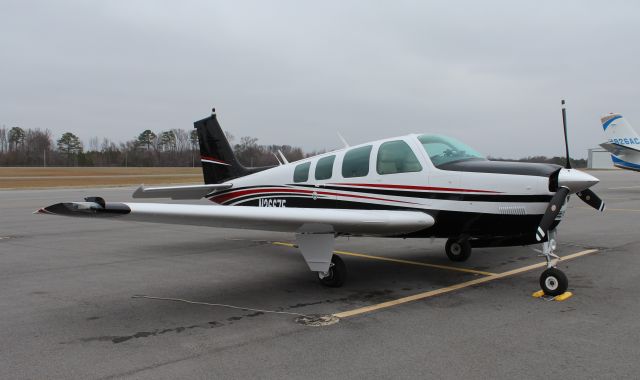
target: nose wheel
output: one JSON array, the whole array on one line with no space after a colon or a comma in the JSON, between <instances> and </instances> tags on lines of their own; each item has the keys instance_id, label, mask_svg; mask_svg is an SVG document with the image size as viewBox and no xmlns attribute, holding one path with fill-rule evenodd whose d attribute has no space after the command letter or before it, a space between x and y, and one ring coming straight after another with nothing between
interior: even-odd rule
<instances>
[{"instance_id":1,"label":"nose wheel","mask_svg":"<svg viewBox=\"0 0 640 380\"><path fill-rule=\"evenodd\" d=\"M568 287L568 280L566 276L563 272L556 268L547 268L541 275L540 278L540 284L541 288L546 295L551 296L557 296L565 293Z\"/></svg>"}]
</instances>

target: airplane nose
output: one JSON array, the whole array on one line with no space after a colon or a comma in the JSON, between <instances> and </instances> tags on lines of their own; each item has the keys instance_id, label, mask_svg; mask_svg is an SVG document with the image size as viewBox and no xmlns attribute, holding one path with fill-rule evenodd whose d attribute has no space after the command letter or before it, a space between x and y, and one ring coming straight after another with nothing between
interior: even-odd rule
<instances>
[{"instance_id":1,"label":"airplane nose","mask_svg":"<svg viewBox=\"0 0 640 380\"><path fill-rule=\"evenodd\" d=\"M561 187L565 187L569 189L571 193L576 193L587 189L593 186L599 182L599 179L587 173L574 169L561 169L558 178L558 185Z\"/></svg>"}]
</instances>

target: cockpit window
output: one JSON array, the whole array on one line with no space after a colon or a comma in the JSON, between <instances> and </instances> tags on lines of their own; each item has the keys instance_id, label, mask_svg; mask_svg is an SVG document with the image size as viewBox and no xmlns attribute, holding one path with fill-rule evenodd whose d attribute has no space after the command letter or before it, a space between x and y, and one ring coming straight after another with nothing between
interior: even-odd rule
<instances>
[{"instance_id":1,"label":"cockpit window","mask_svg":"<svg viewBox=\"0 0 640 380\"><path fill-rule=\"evenodd\" d=\"M485 157L470 147L455 139L448 137L437 135L422 135L418 137L434 166L439 167L446 164L454 162L470 160L486 160Z\"/></svg>"}]
</instances>

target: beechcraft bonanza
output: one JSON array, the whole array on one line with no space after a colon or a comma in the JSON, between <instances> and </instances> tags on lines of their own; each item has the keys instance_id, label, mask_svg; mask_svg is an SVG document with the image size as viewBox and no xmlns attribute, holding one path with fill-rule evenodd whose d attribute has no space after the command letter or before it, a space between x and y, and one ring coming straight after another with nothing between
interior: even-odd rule
<instances>
[{"instance_id":1,"label":"beechcraft bonanza","mask_svg":"<svg viewBox=\"0 0 640 380\"><path fill-rule=\"evenodd\" d=\"M107 202L101 197L89 197L83 202L59 203L40 209L38 213L80 217L286 232L294 233L300 251L311 271L317 272L321 283L333 287L342 286L346 277L346 267L341 259L333 253L335 236L368 236L410 238L447 238L445 252L451 261L466 261L474 247L500 247L542 244L542 253L547 261L547 268L540 277L540 285L547 295L563 294L568 286L566 275L555 267L559 258L556 254L556 228L564 212L569 194L575 194L592 207L602 211L605 205L589 188L599 181L593 176L571 168L568 159L565 167L549 164L490 161L473 149L454 139L440 135L414 134L380 140L349 147L290 163L285 162L273 167L247 168L238 162L219 124L214 110L211 116L194 123L199 139L204 185L148 188L141 186L133 193L134 198L208 199L221 206L154 203ZM566 119L563 105L563 117L566 144Z\"/></svg>"},{"instance_id":2,"label":"beechcraft bonanza","mask_svg":"<svg viewBox=\"0 0 640 380\"><path fill-rule=\"evenodd\" d=\"M636 171L640 171L640 137L626 120L619 114L609 114L601 118L601 122L608 141L599 145L611 153L611 157L614 165L619 168Z\"/></svg>"}]
</instances>

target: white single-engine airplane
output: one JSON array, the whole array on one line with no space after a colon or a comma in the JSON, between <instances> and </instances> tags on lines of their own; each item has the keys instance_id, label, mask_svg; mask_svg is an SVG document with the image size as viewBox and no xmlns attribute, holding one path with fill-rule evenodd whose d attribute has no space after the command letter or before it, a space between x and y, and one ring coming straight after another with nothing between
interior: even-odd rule
<instances>
[{"instance_id":1,"label":"white single-engine airplane","mask_svg":"<svg viewBox=\"0 0 640 380\"><path fill-rule=\"evenodd\" d=\"M636 171L640 171L640 137L628 122L619 114L609 114L601 118L601 122L608 141L599 145L611 153L611 157L614 165L619 168Z\"/></svg>"},{"instance_id":2,"label":"white single-engine airplane","mask_svg":"<svg viewBox=\"0 0 640 380\"><path fill-rule=\"evenodd\" d=\"M211 116L193 123L198 132L205 185L146 188L142 186L135 191L134 198L208 199L220 206L152 203L107 202L101 197L89 197L83 202L59 203L40 209L39 213L93 218L289 232L295 233L296 243L311 271L317 271L322 284L334 287L341 286L347 277L343 260L333 254L335 236L427 237L448 238L445 249L447 256L454 261L467 261L473 247L503 247L542 243L542 252L547 260L547 268L540 277L540 285L547 295L563 294L569 285L566 276L556 268L556 229L569 194L575 194L601 212L605 205L589 188L599 181L593 176L571 168L568 159L566 167L549 164L489 161L473 149L454 139L440 135L414 134L375 141L288 163L273 167L247 168L238 163L213 111ZM566 144L566 123L563 105Z\"/></svg>"}]
</instances>

